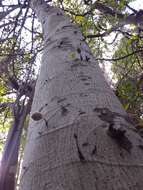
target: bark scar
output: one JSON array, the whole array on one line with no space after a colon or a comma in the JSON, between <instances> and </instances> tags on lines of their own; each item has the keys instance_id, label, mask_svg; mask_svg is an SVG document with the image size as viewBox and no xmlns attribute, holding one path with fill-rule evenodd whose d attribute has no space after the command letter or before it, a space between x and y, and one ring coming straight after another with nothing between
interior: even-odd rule
<instances>
[{"instance_id":1,"label":"bark scar","mask_svg":"<svg viewBox=\"0 0 143 190\"><path fill-rule=\"evenodd\" d=\"M123 123L117 123L117 121L115 119L119 117L120 119L120 117L124 119L124 120L128 122L126 123L130 123L134 124L130 121L130 117L129 119L128 115L122 115L122 114L110 111L108 108L96 108L92 111L94 111L100 114L97 116L102 120L108 123L109 125L107 133L111 138L115 140L118 145L127 151L130 152L131 148L132 148L132 144L126 135L126 130L124 124L125 123L121 124Z\"/></svg>"},{"instance_id":2,"label":"bark scar","mask_svg":"<svg viewBox=\"0 0 143 190\"><path fill-rule=\"evenodd\" d=\"M109 127L108 131L108 135L115 140L118 145L125 150L130 153L130 152L132 148L132 144L126 136L125 134L126 132L127 131L121 128L120 130L120 128L118 129L114 128L114 124L110 124Z\"/></svg>"}]
</instances>

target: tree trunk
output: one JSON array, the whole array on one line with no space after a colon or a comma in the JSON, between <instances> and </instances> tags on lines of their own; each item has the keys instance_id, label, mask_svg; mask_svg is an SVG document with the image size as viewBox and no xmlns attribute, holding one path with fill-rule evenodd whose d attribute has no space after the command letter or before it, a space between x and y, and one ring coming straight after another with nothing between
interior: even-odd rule
<instances>
[{"instance_id":1,"label":"tree trunk","mask_svg":"<svg viewBox=\"0 0 143 190\"><path fill-rule=\"evenodd\" d=\"M19 150L20 144L20 138L21 136L24 123L25 120L29 111L30 111L29 104L25 105L27 106L19 106L19 109L16 110L14 116L14 120L12 125L10 129L8 134L6 143L4 149L3 154L0 165L0 190L11 190L15 189L15 179L17 171L18 157Z\"/></svg>"},{"instance_id":2,"label":"tree trunk","mask_svg":"<svg viewBox=\"0 0 143 190\"><path fill-rule=\"evenodd\" d=\"M126 113L123 109L120 103L106 82L101 71L92 54L85 40L78 27L71 23L69 18L65 17L60 9L48 6L44 3L39 3L39 1L32 1L34 9L43 26L45 45L39 77L36 85L36 89L32 107L30 124L28 133L27 144L25 150L23 169L21 176L21 190L101 190L142 190L143 186L143 140L135 131Z\"/></svg>"}]
</instances>

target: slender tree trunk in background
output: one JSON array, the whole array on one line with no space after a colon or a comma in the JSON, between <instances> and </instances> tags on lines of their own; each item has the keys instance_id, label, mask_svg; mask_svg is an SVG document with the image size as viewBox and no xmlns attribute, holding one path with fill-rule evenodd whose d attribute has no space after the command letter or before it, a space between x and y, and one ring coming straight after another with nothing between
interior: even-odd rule
<instances>
[{"instance_id":1,"label":"slender tree trunk in background","mask_svg":"<svg viewBox=\"0 0 143 190\"><path fill-rule=\"evenodd\" d=\"M9 131L7 139L3 153L3 156L0 165L0 190L14 190L15 188L15 177L17 172L18 156L19 149L20 145L20 141L23 127L25 119L26 119L27 115L30 110L29 108L29 104L26 105L28 106L21 106L19 110L17 110L16 115L14 119L13 123L10 130Z\"/></svg>"},{"instance_id":2,"label":"slender tree trunk in background","mask_svg":"<svg viewBox=\"0 0 143 190\"><path fill-rule=\"evenodd\" d=\"M143 186L143 141L133 129L129 119L118 100L106 82L100 69L98 64L94 60L89 48L84 39L78 27L71 23L69 18L66 18L61 10L53 7L49 7L46 5L37 1L32 1L34 9L43 26L45 45L43 54L40 74L37 83L31 114L33 118L30 123L23 165L23 170L21 176L21 190L101 190L142 190Z\"/></svg>"}]
</instances>

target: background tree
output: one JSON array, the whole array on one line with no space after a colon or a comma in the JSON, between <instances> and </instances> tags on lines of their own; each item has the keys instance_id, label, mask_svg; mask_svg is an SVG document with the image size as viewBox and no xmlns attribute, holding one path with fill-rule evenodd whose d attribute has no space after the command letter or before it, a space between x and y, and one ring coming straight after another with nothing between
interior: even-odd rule
<instances>
[{"instance_id":1,"label":"background tree","mask_svg":"<svg viewBox=\"0 0 143 190\"><path fill-rule=\"evenodd\" d=\"M2 1L1 6L1 64L0 68L1 78L0 82L1 84L1 110L3 113L5 123L5 127L2 127L2 130L7 130L10 125L10 117L13 118L13 124L11 130L13 135L9 135L3 157L3 163L8 163L5 170L5 175L3 175L2 184L5 184L6 176L8 176L8 172L10 167L17 164L17 157L11 158L14 153L16 156L17 155L20 133L16 133L18 125L21 130L23 125L18 123L18 118L22 117L24 119L29 112L32 100L35 83L35 73L36 71L35 62L37 54L43 49L41 32L37 29L38 27L35 15L29 7L29 1L18 1L14 3L7 4L7 1ZM129 1L97 1L93 3L92 1L75 2L67 1L59 1L54 3L66 12L74 21L80 25L86 39L95 55L97 60L102 61L107 60L113 61L122 60L122 62L128 57L129 59L132 55L136 56L140 56L140 66L141 64L141 56L142 48L141 44L142 34L142 11L135 10L129 6ZM135 45L133 50L132 47L129 54L126 50L124 55L120 50L119 58L115 55L115 57L106 59L104 54L109 48L108 42L106 41L106 37L112 33L114 33L115 37L112 44L113 45L122 38L127 38L133 40L135 37L140 43ZM130 23L135 27L130 29L125 26ZM138 76L134 76L133 78L137 78L137 83L141 78L141 74L139 80ZM25 33L30 36L24 40ZM138 108L141 109L141 104L138 102ZM13 144L17 147L12 149ZM131 101L135 104L137 101ZM123 98L120 94L121 101ZM119 45L119 49L123 48ZM131 100L134 96L130 96ZM141 113L137 115L141 117ZM119 94L120 90L116 93ZM136 107L133 104L132 107ZM16 143L11 142L16 141Z\"/></svg>"}]
</instances>

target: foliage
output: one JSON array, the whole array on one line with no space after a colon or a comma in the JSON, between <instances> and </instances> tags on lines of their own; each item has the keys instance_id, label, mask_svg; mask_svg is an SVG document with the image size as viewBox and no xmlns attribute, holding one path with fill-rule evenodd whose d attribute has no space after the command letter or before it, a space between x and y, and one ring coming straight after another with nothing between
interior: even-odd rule
<instances>
[{"instance_id":1,"label":"foliage","mask_svg":"<svg viewBox=\"0 0 143 190\"><path fill-rule=\"evenodd\" d=\"M117 63L112 65L112 69L114 73L114 78L115 76L118 81L116 85L116 93L122 103L124 107L130 114L134 114L136 116L137 124L138 127L143 127L142 120L141 118L143 113L143 109L142 105L143 99L143 75L142 70L143 68L142 51L140 51L143 44L139 36L135 35L134 35L130 38L123 37L120 42L118 48L114 54L114 58L123 56L131 54L133 55L126 57L124 60L118 60L115 62ZM132 54L133 53L131 52L137 52L134 54Z\"/></svg>"}]
</instances>

